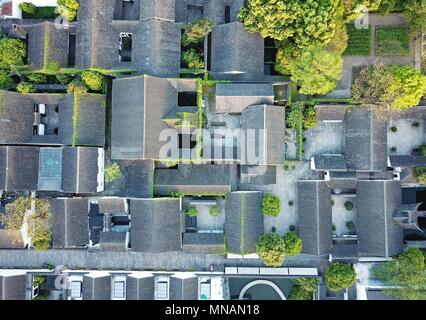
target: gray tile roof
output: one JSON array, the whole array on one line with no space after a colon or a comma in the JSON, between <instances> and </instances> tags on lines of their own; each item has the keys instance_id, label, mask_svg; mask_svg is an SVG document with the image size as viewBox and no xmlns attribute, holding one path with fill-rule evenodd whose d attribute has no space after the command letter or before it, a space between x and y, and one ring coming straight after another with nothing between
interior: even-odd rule
<instances>
[{"instance_id":1,"label":"gray tile roof","mask_svg":"<svg viewBox=\"0 0 426 320\"><path fill-rule=\"evenodd\" d=\"M215 26L212 33L211 50L211 72L217 79L246 80L258 81L264 79L264 39L257 33L248 33L241 22L233 22Z\"/></svg>"},{"instance_id":2,"label":"gray tile roof","mask_svg":"<svg viewBox=\"0 0 426 320\"><path fill-rule=\"evenodd\" d=\"M13 146L0 146L0 189L7 191L20 191L37 190L38 186L39 147Z\"/></svg>"},{"instance_id":3,"label":"gray tile roof","mask_svg":"<svg viewBox=\"0 0 426 320\"><path fill-rule=\"evenodd\" d=\"M212 254L216 254L220 252L224 252L225 246L225 237L223 233L185 233L183 236L183 251L189 253Z\"/></svg>"},{"instance_id":4,"label":"gray tile roof","mask_svg":"<svg viewBox=\"0 0 426 320\"><path fill-rule=\"evenodd\" d=\"M104 213L119 213L126 212L127 208L127 199L123 198L110 197L106 197L98 200L99 212Z\"/></svg>"},{"instance_id":5,"label":"gray tile roof","mask_svg":"<svg viewBox=\"0 0 426 320\"><path fill-rule=\"evenodd\" d=\"M367 108L361 107L354 107L347 110L345 122L346 126L345 137L346 142L345 153L345 157L348 170L363 171L385 171L387 168L387 126L386 122L378 119L374 113Z\"/></svg>"},{"instance_id":6,"label":"gray tile roof","mask_svg":"<svg viewBox=\"0 0 426 320\"><path fill-rule=\"evenodd\" d=\"M170 280L170 294L169 296L170 300L198 300L198 277L195 276L187 278L179 278L171 275Z\"/></svg>"},{"instance_id":7,"label":"gray tile roof","mask_svg":"<svg viewBox=\"0 0 426 320\"><path fill-rule=\"evenodd\" d=\"M83 294L83 300L111 300L111 278L110 274L105 276L97 276L99 277L85 276L83 278L83 286L82 290Z\"/></svg>"},{"instance_id":8,"label":"gray tile roof","mask_svg":"<svg viewBox=\"0 0 426 320\"><path fill-rule=\"evenodd\" d=\"M426 166L426 156L416 155L397 155L393 156L389 156L390 163L391 167L409 167Z\"/></svg>"},{"instance_id":9,"label":"gray tile roof","mask_svg":"<svg viewBox=\"0 0 426 320\"><path fill-rule=\"evenodd\" d=\"M4 276L0 275L0 300L25 300L26 292L26 285L27 275L20 275Z\"/></svg>"},{"instance_id":10,"label":"gray tile roof","mask_svg":"<svg viewBox=\"0 0 426 320\"><path fill-rule=\"evenodd\" d=\"M274 101L274 93L272 83L218 83L216 86L216 90L214 108L214 112L237 113L241 113L247 106L266 104L271 105Z\"/></svg>"},{"instance_id":11,"label":"gray tile roof","mask_svg":"<svg viewBox=\"0 0 426 320\"><path fill-rule=\"evenodd\" d=\"M263 196L262 192L254 191L239 191L237 192L232 192L227 195L225 209L226 214L225 225L225 234L230 254L231 253L240 254L244 253L245 254L254 253L257 240L264 233L263 222L263 215L261 209Z\"/></svg>"},{"instance_id":12,"label":"gray tile roof","mask_svg":"<svg viewBox=\"0 0 426 320\"><path fill-rule=\"evenodd\" d=\"M128 276L126 283L126 300L153 300L155 291L155 280L154 276L149 276L138 278L139 277Z\"/></svg>"},{"instance_id":13,"label":"gray tile roof","mask_svg":"<svg viewBox=\"0 0 426 320\"><path fill-rule=\"evenodd\" d=\"M112 158L127 160L160 159L160 150L163 145L159 141L161 131L169 127L161 120L177 106L177 93L168 80L147 76L136 77L117 79L113 81L112 104Z\"/></svg>"},{"instance_id":14,"label":"gray tile roof","mask_svg":"<svg viewBox=\"0 0 426 320\"><path fill-rule=\"evenodd\" d=\"M75 107L73 94L47 94L47 93L24 95L14 92L2 91L2 97L0 109L0 144L72 145L74 128L73 120ZM77 134L77 145L103 146L105 141L105 96L100 95L79 96L78 105ZM46 133L44 136L33 135L34 115L34 104L40 104L42 103L46 105L46 115L47 127L52 132L54 128L58 129L58 135ZM55 111L56 105L58 113Z\"/></svg>"},{"instance_id":15,"label":"gray tile roof","mask_svg":"<svg viewBox=\"0 0 426 320\"><path fill-rule=\"evenodd\" d=\"M331 196L330 190L325 181L299 181L297 186L298 190L299 231L299 235L303 242L303 253L315 255L319 256L329 254L331 249L332 241L332 219Z\"/></svg>"},{"instance_id":16,"label":"gray tile roof","mask_svg":"<svg viewBox=\"0 0 426 320\"><path fill-rule=\"evenodd\" d=\"M62 187L64 192L77 193L96 193L98 184L97 180L98 172L98 160L99 152L98 148L84 147L79 147L75 148L71 147L65 147L63 150L62 171L63 175L62 182Z\"/></svg>"},{"instance_id":17,"label":"gray tile roof","mask_svg":"<svg viewBox=\"0 0 426 320\"><path fill-rule=\"evenodd\" d=\"M233 189L237 179L237 173L236 166L228 165L192 164L179 164L177 169L156 169L154 175L154 184L156 193L160 195L169 195L173 193L203 194L210 193L216 194L229 192Z\"/></svg>"},{"instance_id":18,"label":"gray tile roof","mask_svg":"<svg viewBox=\"0 0 426 320\"><path fill-rule=\"evenodd\" d=\"M79 247L88 245L89 241L88 212L88 198L57 198L57 199L49 199L52 228L52 242L54 247Z\"/></svg>"},{"instance_id":19,"label":"gray tile roof","mask_svg":"<svg viewBox=\"0 0 426 320\"><path fill-rule=\"evenodd\" d=\"M359 252L360 256L379 257L388 257L393 256L403 251L404 246L403 237L403 229L396 224L393 220L393 215L398 209L402 202L402 194L400 182L392 180L383 181L367 180L359 180L356 187L357 202L356 228L357 228Z\"/></svg>"},{"instance_id":20,"label":"gray tile roof","mask_svg":"<svg viewBox=\"0 0 426 320\"><path fill-rule=\"evenodd\" d=\"M340 154L323 154L314 157L315 165L316 170L323 171L345 171L347 170L344 156Z\"/></svg>"},{"instance_id":21,"label":"gray tile roof","mask_svg":"<svg viewBox=\"0 0 426 320\"><path fill-rule=\"evenodd\" d=\"M126 232L121 232L110 231L106 232L101 232L100 234L100 238L99 242L100 248L103 251L122 251L127 250L128 236Z\"/></svg>"},{"instance_id":22,"label":"gray tile roof","mask_svg":"<svg viewBox=\"0 0 426 320\"><path fill-rule=\"evenodd\" d=\"M246 133L246 155L242 160L243 164L280 165L284 164L285 146L285 108L280 106L262 105L248 107L241 113L241 127ZM253 137L253 134L247 133L249 129L255 129L254 141L248 141L248 138ZM254 161L251 159L254 155L250 155L249 150L254 151L257 158L258 156L258 161Z\"/></svg>"},{"instance_id":23,"label":"gray tile roof","mask_svg":"<svg viewBox=\"0 0 426 320\"><path fill-rule=\"evenodd\" d=\"M180 217L181 198L159 198L157 199L130 199L131 228L131 247L133 251L156 252L179 251L182 249L182 241Z\"/></svg>"}]
</instances>

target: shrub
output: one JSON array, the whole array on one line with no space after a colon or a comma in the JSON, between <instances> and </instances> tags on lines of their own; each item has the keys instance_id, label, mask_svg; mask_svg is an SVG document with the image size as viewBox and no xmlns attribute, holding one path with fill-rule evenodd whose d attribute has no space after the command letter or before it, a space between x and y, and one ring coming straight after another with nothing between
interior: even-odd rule
<instances>
[{"instance_id":1,"label":"shrub","mask_svg":"<svg viewBox=\"0 0 426 320\"><path fill-rule=\"evenodd\" d=\"M73 78L74 77L68 74L57 74L56 77L59 82L64 85L65 85L69 84L72 80Z\"/></svg>"},{"instance_id":2,"label":"shrub","mask_svg":"<svg viewBox=\"0 0 426 320\"><path fill-rule=\"evenodd\" d=\"M16 90L24 95L31 93L37 92L36 91L36 89L32 83L27 82L23 81L18 84Z\"/></svg>"},{"instance_id":3,"label":"shrub","mask_svg":"<svg viewBox=\"0 0 426 320\"><path fill-rule=\"evenodd\" d=\"M412 127L415 127L416 128L420 126L420 123L416 121L417 122L413 122L412 124Z\"/></svg>"},{"instance_id":4,"label":"shrub","mask_svg":"<svg viewBox=\"0 0 426 320\"><path fill-rule=\"evenodd\" d=\"M299 93L310 95L319 94L327 94L336 88L337 81L340 80L343 67L343 59L339 53L335 52L329 52L322 48L318 47L311 47L303 50L301 56L297 59L291 61L290 65L291 79L300 87Z\"/></svg>"},{"instance_id":5,"label":"shrub","mask_svg":"<svg viewBox=\"0 0 426 320\"><path fill-rule=\"evenodd\" d=\"M197 43L201 41L211 32L213 27L213 23L208 18L204 18L202 19L198 19L191 23L185 27L185 31L182 37L182 43L185 47L192 43Z\"/></svg>"},{"instance_id":6,"label":"shrub","mask_svg":"<svg viewBox=\"0 0 426 320\"><path fill-rule=\"evenodd\" d=\"M218 206L214 206L210 208L210 212L209 212L211 216L215 217L219 215L221 212L220 207Z\"/></svg>"},{"instance_id":7,"label":"shrub","mask_svg":"<svg viewBox=\"0 0 426 320\"><path fill-rule=\"evenodd\" d=\"M40 240L34 243L35 250L40 251L46 250L50 248L51 242L52 241L45 239L47 240Z\"/></svg>"},{"instance_id":8,"label":"shrub","mask_svg":"<svg viewBox=\"0 0 426 320\"><path fill-rule=\"evenodd\" d=\"M291 232L295 232L296 228L296 226L295 225L291 225L290 224L289 229Z\"/></svg>"},{"instance_id":9,"label":"shrub","mask_svg":"<svg viewBox=\"0 0 426 320\"><path fill-rule=\"evenodd\" d=\"M120 166L119 167L118 163L113 163L113 164L106 168L105 171L105 182L107 183L111 183L121 178L122 174Z\"/></svg>"},{"instance_id":10,"label":"shrub","mask_svg":"<svg viewBox=\"0 0 426 320\"><path fill-rule=\"evenodd\" d=\"M191 217L195 217L198 215L198 211L197 208L193 207L191 207L187 210L186 214Z\"/></svg>"},{"instance_id":11,"label":"shrub","mask_svg":"<svg viewBox=\"0 0 426 320\"><path fill-rule=\"evenodd\" d=\"M355 230L355 226L354 222L350 221L349 220L346 224L347 229L351 232L354 232Z\"/></svg>"},{"instance_id":12,"label":"shrub","mask_svg":"<svg viewBox=\"0 0 426 320\"><path fill-rule=\"evenodd\" d=\"M333 207L335 205L335 201L333 200L331 200L331 206Z\"/></svg>"},{"instance_id":13,"label":"shrub","mask_svg":"<svg viewBox=\"0 0 426 320\"><path fill-rule=\"evenodd\" d=\"M397 132L397 127L393 126L392 128L391 126L391 131L393 132Z\"/></svg>"},{"instance_id":14,"label":"shrub","mask_svg":"<svg viewBox=\"0 0 426 320\"><path fill-rule=\"evenodd\" d=\"M77 94L79 95L87 93L88 89L85 84L81 81L77 79L72 80L67 86L67 92Z\"/></svg>"},{"instance_id":15,"label":"shrub","mask_svg":"<svg viewBox=\"0 0 426 320\"><path fill-rule=\"evenodd\" d=\"M421 184L426 185L426 167L415 167L414 171L418 182Z\"/></svg>"},{"instance_id":16,"label":"shrub","mask_svg":"<svg viewBox=\"0 0 426 320\"><path fill-rule=\"evenodd\" d=\"M56 61L49 61L51 62L47 62L45 66L44 65L45 70L49 71L53 73L56 73L60 71L61 67L60 68L60 63Z\"/></svg>"},{"instance_id":17,"label":"shrub","mask_svg":"<svg viewBox=\"0 0 426 320\"><path fill-rule=\"evenodd\" d=\"M426 156L426 145L422 146L421 146L419 151L422 156Z\"/></svg>"},{"instance_id":18,"label":"shrub","mask_svg":"<svg viewBox=\"0 0 426 320\"><path fill-rule=\"evenodd\" d=\"M280 211L280 198L272 194L267 194L263 197L262 202L262 212L266 215L275 217L279 215Z\"/></svg>"},{"instance_id":19,"label":"shrub","mask_svg":"<svg viewBox=\"0 0 426 320\"><path fill-rule=\"evenodd\" d=\"M58 0L57 2L58 6L58 10L60 14L68 19L68 21L73 21L75 20L77 16L77 12L79 8L79 4L77 0Z\"/></svg>"},{"instance_id":20,"label":"shrub","mask_svg":"<svg viewBox=\"0 0 426 320\"><path fill-rule=\"evenodd\" d=\"M295 284L290 292L289 296L289 300L312 300L313 294L313 293L317 291L318 283L319 285L320 280L316 278L297 278L299 279L295 279Z\"/></svg>"},{"instance_id":21,"label":"shrub","mask_svg":"<svg viewBox=\"0 0 426 320\"><path fill-rule=\"evenodd\" d=\"M187 50L182 53L182 61L187 65L189 69L203 69L205 66L204 62L201 55L196 49L191 48Z\"/></svg>"},{"instance_id":22,"label":"shrub","mask_svg":"<svg viewBox=\"0 0 426 320\"><path fill-rule=\"evenodd\" d=\"M304 113L303 128L306 129L311 129L316 127L318 123L317 116L316 112L313 106L309 106L304 109Z\"/></svg>"},{"instance_id":23,"label":"shrub","mask_svg":"<svg viewBox=\"0 0 426 320\"><path fill-rule=\"evenodd\" d=\"M13 65L22 65L24 59L26 55L26 46L24 42L18 39L4 38L0 38L0 67L5 68L9 67Z\"/></svg>"},{"instance_id":24,"label":"shrub","mask_svg":"<svg viewBox=\"0 0 426 320\"><path fill-rule=\"evenodd\" d=\"M293 206L294 202L290 200L288 203L289 206Z\"/></svg>"},{"instance_id":25,"label":"shrub","mask_svg":"<svg viewBox=\"0 0 426 320\"><path fill-rule=\"evenodd\" d=\"M47 76L43 74L33 73L28 75L27 76L28 80L32 82L33 83L39 84L46 83L47 81Z\"/></svg>"},{"instance_id":26,"label":"shrub","mask_svg":"<svg viewBox=\"0 0 426 320\"><path fill-rule=\"evenodd\" d=\"M23 2L19 4L19 8L21 9L23 13L25 13L29 15L34 15L36 13L37 7L33 4L29 2Z\"/></svg>"},{"instance_id":27,"label":"shrub","mask_svg":"<svg viewBox=\"0 0 426 320\"><path fill-rule=\"evenodd\" d=\"M7 90L11 88L13 83L12 79L9 73L5 71L0 71L0 89L3 90Z\"/></svg>"},{"instance_id":28,"label":"shrub","mask_svg":"<svg viewBox=\"0 0 426 320\"><path fill-rule=\"evenodd\" d=\"M298 285L294 285L291 290L289 294L289 300L312 300L312 293L309 292L305 290L305 289Z\"/></svg>"},{"instance_id":29,"label":"shrub","mask_svg":"<svg viewBox=\"0 0 426 320\"><path fill-rule=\"evenodd\" d=\"M390 151L391 149L391 152L397 152L397 148L395 147L391 147Z\"/></svg>"},{"instance_id":30,"label":"shrub","mask_svg":"<svg viewBox=\"0 0 426 320\"><path fill-rule=\"evenodd\" d=\"M353 210L353 203L349 201L346 201L344 204L345 209L348 211L349 211Z\"/></svg>"},{"instance_id":31,"label":"shrub","mask_svg":"<svg viewBox=\"0 0 426 320\"><path fill-rule=\"evenodd\" d=\"M277 230L275 226L274 225L271 229L272 234L273 233L276 233Z\"/></svg>"},{"instance_id":32,"label":"shrub","mask_svg":"<svg viewBox=\"0 0 426 320\"><path fill-rule=\"evenodd\" d=\"M286 255L290 256L294 256L299 254L302 250L302 240L293 232L289 232L285 234L283 238L284 240L286 251Z\"/></svg>"},{"instance_id":33,"label":"shrub","mask_svg":"<svg viewBox=\"0 0 426 320\"><path fill-rule=\"evenodd\" d=\"M86 71L83 71L81 76L82 80L86 85L88 88L94 91L101 91L103 86L104 76L100 73L96 71L88 70L84 70Z\"/></svg>"},{"instance_id":34,"label":"shrub","mask_svg":"<svg viewBox=\"0 0 426 320\"><path fill-rule=\"evenodd\" d=\"M326 273L326 284L328 288L332 291L339 291L343 289L348 288L354 285L356 280L356 274L354 269L351 265L339 262L333 262L329 267Z\"/></svg>"},{"instance_id":35,"label":"shrub","mask_svg":"<svg viewBox=\"0 0 426 320\"><path fill-rule=\"evenodd\" d=\"M332 227L332 231L336 231L336 227L333 223Z\"/></svg>"},{"instance_id":36,"label":"shrub","mask_svg":"<svg viewBox=\"0 0 426 320\"><path fill-rule=\"evenodd\" d=\"M284 239L276 233L269 233L261 236L258 240L256 247L256 252L263 261L265 265L273 267L280 267L284 261L286 252Z\"/></svg>"}]
</instances>

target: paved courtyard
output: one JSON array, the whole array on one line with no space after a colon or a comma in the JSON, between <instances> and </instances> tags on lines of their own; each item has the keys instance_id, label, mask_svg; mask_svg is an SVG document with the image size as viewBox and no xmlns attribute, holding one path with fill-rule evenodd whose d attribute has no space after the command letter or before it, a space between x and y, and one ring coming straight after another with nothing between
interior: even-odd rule
<instances>
[{"instance_id":1,"label":"paved courtyard","mask_svg":"<svg viewBox=\"0 0 426 320\"><path fill-rule=\"evenodd\" d=\"M312 156L329 153L335 153L340 154L344 152L345 142L344 123L328 123L320 122L315 128L304 131L304 136L306 140L304 144L304 160L309 160Z\"/></svg>"},{"instance_id":2,"label":"paved courtyard","mask_svg":"<svg viewBox=\"0 0 426 320\"><path fill-rule=\"evenodd\" d=\"M349 234L350 230L348 229L346 223L351 222L356 223L356 197L349 195L333 195L331 200L335 203L332 207L332 222L335 227L335 231L333 233L339 236L345 235ZM349 211L345 208L344 204L347 202L351 202L353 205L353 209Z\"/></svg>"},{"instance_id":3,"label":"paved courtyard","mask_svg":"<svg viewBox=\"0 0 426 320\"><path fill-rule=\"evenodd\" d=\"M421 119L399 119L395 120L390 120L388 127L388 154L393 155L410 155L414 149L418 148L425 144L424 133L424 121ZM392 132L390 128L394 127L398 130L396 132ZM394 147L397 149L396 152L392 152L390 149ZM418 122L418 127L412 125Z\"/></svg>"},{"instance_id":4,"label":"paved courtyard","mask_svg":"<svg viewBox=\"0 0 426 320\"><path fill-rule=\"evenodd\" d=\"M221 209L220 213L216 216L212 216L210 213L210 210L214 205L204 204L200 202L192 206L197 208L198 212L197 219L197 226L199 230L224 230L225 219L225 215L224 204L223 198L218 198L218 205Z\"/></svg>"}]
</instances>

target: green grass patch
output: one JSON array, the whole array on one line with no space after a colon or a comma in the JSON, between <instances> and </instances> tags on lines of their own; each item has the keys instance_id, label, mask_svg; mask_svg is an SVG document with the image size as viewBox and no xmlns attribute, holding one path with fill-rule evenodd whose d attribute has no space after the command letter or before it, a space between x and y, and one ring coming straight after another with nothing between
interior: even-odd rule
<instances>
[{"instance_id":1,"label":"green grass patch","mask_svg":"<svg viewBox=\"0 0 426 320\"><path fill-rule=\"evenodd\" d=\"M371 28L365 29L360 29L356 28L354 24L349 24L347 30L348 28L348 34L349 38L348 42L348 46L344 54L348 56L367 56L371 54Z\"/></svg>"},{"instance_id":2,"label":"green grass patch","mask_svg":"<svg viewBox=\"0 0 426 320\"><path fill-rule=\"evenodd\" d=\"M22 11L22 18L25 19L54 19L59 16L59 13L55 13L56 7L36 7L36 9L35 13L31 14L26 13Z\"/></svg>"},{"instance_id":3,"label":"green grass patch","mask_svg":"<svg viewBox=\"0 0 426 320\"><path fill-rule=\"evenodd\" d=\"M376 29L376 56L406 56L410 54L410 45L409 32L407 27L403 26L381 26Z\"/></svg>"}]
</instances>

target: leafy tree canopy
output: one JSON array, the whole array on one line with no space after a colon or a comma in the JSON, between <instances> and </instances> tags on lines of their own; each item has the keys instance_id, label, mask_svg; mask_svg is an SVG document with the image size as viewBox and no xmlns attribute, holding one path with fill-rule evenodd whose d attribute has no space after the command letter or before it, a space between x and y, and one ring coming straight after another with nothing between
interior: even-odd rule
<instances>
[{"instance_id":1,"label":"leafy tree canopy","mask_svg":"<svg viewBox=\"0 0 426 320\"><path fill-rule=\"evenodd\" d=\"M293 232L289 232L285 234L283 238L285 243L286 255L290 256L294 256L299 254L302 250L302 240Z\"/></svg>"},{"instance_id":2,"label":"leafy tree canopy","mask_svg":"<svg viewBox=\"0 0 426 320\"><path fill-rule=\"evenodd\" d=\"M5 71L0 71L0 89L3 90L7 90L11 87L13 82L11 77L9 73Z\"/></svg>"},{"instance_id":3,"label":"leafy tree canopy","mask_svg":"<svg viewBox=\"0 0 426 320\"><path fill-rule=\"evenodd\" d=\"M18 39L4 38L0 38L0 68L7 68L13 65L22 65L24 59L26 55L26 46L23 41Z\"/></svg>"},{"instance_id":4,"label":"leafy tree canopy","mask_svg":"<svg viewBox=\"0 0 426 320\"><path fill-rule=\"evenodd\" d=\"M81 76L82 80L86 85L89 88L94 91L101 91L102 89L104 77L102 74L96 71L90 70L86 70L84 71L83 71Z\"/></svg>"},{"instance_id":5,"label":"leafy tree canopy","mask_svg":"<svg viewBox=\"0 0 426 320\"><path fill-rule=\"evenodd\" d=\"M247 7L243 7L239 14L239 18L244 24L247 31L252 32L259 32L263 38L269 37L281 41L292 37L297 46L302 47L313 45L320 45L327 44L334 36L336 25L336 0L295 0L290 2L285 0L248 0Z\"/></svg>"},{"instance_id":6,"label":"leafy tree canopy","mask_svg":"<svg viewBox=\"0 0 426 320\"><path fill-rule=\"evenodd\" d=\"M356 274L354 269L352 265L339 262L335 262L331 264L326 273L326 284L328 288L332 291L339 291L343 289L348 288L355 284L356 278Z\"/></svg>"},{"instance_id":7,"label":"leafy tree canopy","mask_svg":"<svg viewBox=\"0 0 426 320\"><path fill-rule=\"evenodd\" d=\"M193 22L189 24L185 27L185 31L182 37L182 43L184 46L188 46L188 45L193 43L197 43L201 41L211 32L213 27L213 23L207 18L202 18L204 19L198 19Z\"/></svg>"},{"instance_id":8,"label":"leafy tree canopy","mask_svg":"<svg viewBox=\"0 0 426 320\"><path fill-rule=\"evenodd\" d=\"M290 66L290 70L292 75L291 79L301 87L299 91L300 93L309 95L320 94L326 94L335 89L337 81L340 79L343 67L343 60L340 54L336 52L329 52L319 47L309 47L311 48L304 49L299 59L291 61Z\"/></svg>"},{"instance_id":9,"label":"leafy tree canopy","mask_svg":"<svg viewBox=\"0 0 426 320\"><path fill-rule=\"evenodd\" d=\"M276 267L280 267L284 261L286 252L284 239L276 233L269 233L261 236L258 241L256 245L256 252L263 261L267 266Z\"/></svg>"},{"instance_id":10,"label":"leafy tree canopy","mask_svg":"<svg viewBox=\"0 0 426 320\"><path fill-rule=\"evenodd\" d=\"M386 290L386 293L391 296L404 300L422 300L426 299L426 276L425 257L422 251L417 248L409 248L392 261L383 263L372 270L375 277L390 286L400 286L403 288L391 289Z\"/></svg>"},{"instance_id":11,"label":"leafy tree canopy","mask_svg":"<svg viewBox=\"0 0 426 320\"><path fill-rule=\"evenodd\" d=\"M410 31L415 35L420 34L426 30L426 0L409 0L405 2L405 3L402 15L406 18L409 23L410 27Z\"/></svg>"},{"instance_id":12,"label":"leafy tree canopy","mask_svg":"<svg viewBox=\"0 0 426 320\"><path fill-rule=\"evenodd\" d=\"M267 194L263 197L262 202L262 211L265 215L274 216L278 216L280 212L280 202L281 204L280 198L272 194Z\"/></svg>"}]
</instances>

